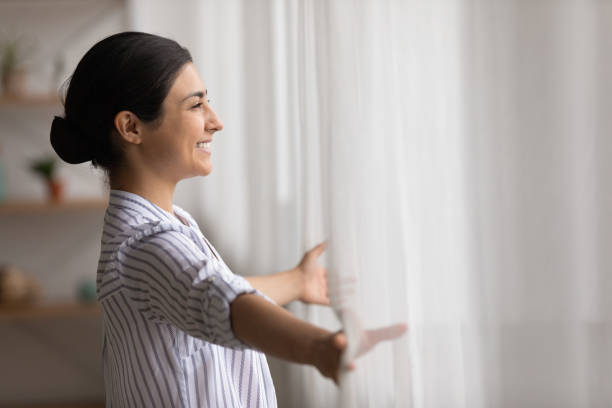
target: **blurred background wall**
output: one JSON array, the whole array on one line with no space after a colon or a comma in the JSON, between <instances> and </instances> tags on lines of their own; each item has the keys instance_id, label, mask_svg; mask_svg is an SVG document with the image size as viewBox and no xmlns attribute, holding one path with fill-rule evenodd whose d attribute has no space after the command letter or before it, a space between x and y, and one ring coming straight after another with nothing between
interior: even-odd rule
<instances>
[{"instance_id":1,"label":"blurred background wall","mask_svg":"<svg viewBox=\"0 0 612 408\"><path fill-rule=\"evenodd\" d=\"M44 180L30 169L31 163L54 154L49 143L50 123L54 115L63 113L57 96L60 85L71 73L81 57L99 38L127 28L126 2L113 0L93 1L73 1L69 0L37 1L0 1L0 39L5 53L8 42L19 41L18 57L25 69L25 80L17 95L7 96L4 88L0 106L0 198L0 264L12 266L38 282L41 289L39 300L45 304L66 305L52 311L24 313L0 312L0 407L39 402L103 401L103 378L100 370L101 328L99 315L85 306L82 310L79 291L95 286L95 270L100 247L100 234L104 210L105 190L103 178L87 164L70 167L57 161L57 176L63 183L63 205L47 206L48 194Z\"/></svg>"}]
</instances>

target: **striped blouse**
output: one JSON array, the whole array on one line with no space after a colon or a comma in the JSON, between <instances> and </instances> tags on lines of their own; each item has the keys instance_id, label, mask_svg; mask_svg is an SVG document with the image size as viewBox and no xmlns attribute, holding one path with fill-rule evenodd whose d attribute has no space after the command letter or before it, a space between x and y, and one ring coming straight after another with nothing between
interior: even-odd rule
<instances>
[{"instance_id":1,"label":"striped blouse","mask_svg":"<svg viewBox=\"0 0 612 408\"><path fill-rule=\"evenodd\" d=\"M178 206L174 206L174 215L136 194L111 189L109 204L104 220L101 253L97 275L97 296L103 310L103 361L106 407L276 407L275 391L264 354L250 348L236 337L231 328L229 305L238 294L253 293L266 297L243 278L233 273L201 232L194 219Z\"/></svg>"}]
</instances>

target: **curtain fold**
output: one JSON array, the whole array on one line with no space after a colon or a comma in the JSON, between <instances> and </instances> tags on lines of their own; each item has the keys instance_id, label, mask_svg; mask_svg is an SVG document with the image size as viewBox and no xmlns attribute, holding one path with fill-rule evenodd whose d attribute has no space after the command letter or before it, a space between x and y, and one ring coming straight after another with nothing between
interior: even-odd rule
<instances>
[{"instance_id":1,"label":"curtain fold","mask_svg":"<svg viewBox=\"0 0 612 408\"><path fill-rule=\"evenodd\" d=\"M293 304L288 308L300 317L333 330L347 328L351 347L360 335L350 328L372 328L404 320L410 326L406 336L381 345L356 361L357 371L343 377L339 389L313 369L270 360L280 407L602 407L612 405L612 393L606 382L612 370L610 259L612 187L607 176L611 172L612 88L612 4L606 1L444 0L319 1L315 0L189 2L180 11L191 24L177 28L162 16L169 11L163 2L133 2L135 28L168 35L189 46L226 129L214 137L212 174L204 180L190 180L178 187L177 200L200 219L204 230L238 274L264 274L294 266L305 251L326 238L331 243L323 259L328 268L334 308Z\"/></svg>"}]
</instances>

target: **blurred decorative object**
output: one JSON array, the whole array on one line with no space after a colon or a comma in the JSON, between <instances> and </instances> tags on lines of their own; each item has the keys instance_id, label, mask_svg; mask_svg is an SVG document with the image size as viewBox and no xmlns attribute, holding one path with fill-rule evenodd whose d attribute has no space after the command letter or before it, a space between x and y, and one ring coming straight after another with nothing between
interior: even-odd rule
<instances>
[{"instance_id":1,"label":"blurred decorative object","mask_svg":"<svg viewBox=\"0 0 612 408\"><path fill-rule=\"evenodd\" d=\"M96 281L89 279L84 281L83 281L78 285L77 294L79 301L88 303L90 302L94 302L97 300Z\"/></svg>"},{"instance_id":2,"label":"blurred decorative object","mask_svg":"<svg viewBox=\"0 0 612 408\"><path fill-rule=\"evenodd\" d=\"M33 45L27 45L23 37L15 37L17 38L3 39L1 46L1 80L4 95L12 97L23 97L26 92L27 71L25 67L25 62L27 55L34 49Z\"/></svg>"},{"instance_id":3,"label":"blurred decorative object","mask_svg":"<svg viewBox=\"0 0 612 408\"><path fill-rule=\"evenodd\" d=\"M41 291L39 283L34 279L28 276L17 267L10 265L4 265L0 267L0 305L5 306L26 305L34 302L40 299Z\"/></svg>"},{"instance_id":4,"label":"blurred decorative object","mask_svg":"<svg viewBox=\"0 0 612 408\"><path fill-rule=\"evenodd\" d=\"M30 168L39 175L46 181L48 189L48 198L53 202L58 202L62 199L64 188L63 183L55 177L55 172L56 158L51 156L39 159L32 162Z\"/></svg>"}]
</instances>

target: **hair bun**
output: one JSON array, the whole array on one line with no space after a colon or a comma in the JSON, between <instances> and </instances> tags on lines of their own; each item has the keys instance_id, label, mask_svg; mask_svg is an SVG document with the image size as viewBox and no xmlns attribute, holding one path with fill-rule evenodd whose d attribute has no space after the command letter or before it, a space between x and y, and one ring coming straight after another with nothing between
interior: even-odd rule
<instances>
[{"instance_id":1,"label":"hair bun","mask_svg":"<svg viewBox=\"0 0 612 408\"><path fill-rule=\"evenodd\" d=\"M55 116L51 125L50 138L51 144L55 151L61 159L70 164L77 164L92 160L93 156L87 138L83 135L67 120L59 116Z\"/></svg>"}]
</instances>

